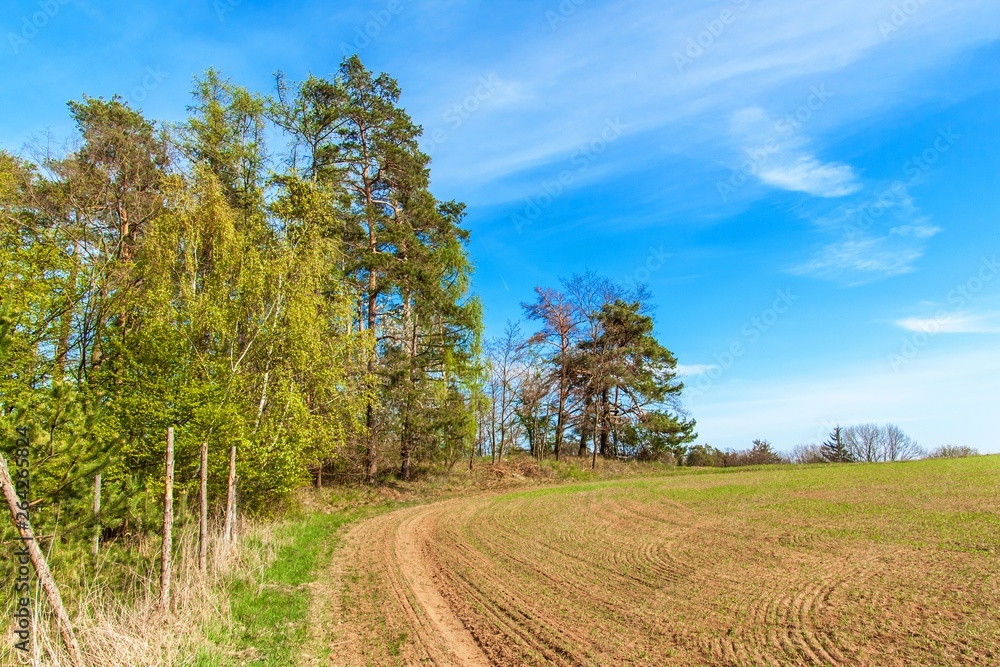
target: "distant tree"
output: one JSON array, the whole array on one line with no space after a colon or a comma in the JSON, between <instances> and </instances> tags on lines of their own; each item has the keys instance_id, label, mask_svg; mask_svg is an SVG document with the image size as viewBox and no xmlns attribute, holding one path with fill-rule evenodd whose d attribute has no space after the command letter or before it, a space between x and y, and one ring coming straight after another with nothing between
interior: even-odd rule
<instances>
[{"instance_id":1,"label":"distant tree","mask_svg":"<svg viewBox=\"0 0 1000 667\"><path fill-rule=\"evenodd\" d=\"M800 464L807 464L822 463L827 461L824 455L823 446L814 444L800 444L793 448L790 458L793 463Z\"/></svg>"},{"instance_id":2,"label":"distant tree","mask_svg":"<svg viewBox=\"0 0 1000 667\"><path fill-rule=\"evenodd\" d=\"M627 445L622 439L625 426L629 424L649 434L655 433L661 437L645 439L644 445L652 446L658 442L668 445L683 445L695 439L694 422L679 408L679 397L684 385L677 381L676 360L672 353L660 344L653 334L653 319L642 312L643 306L640 301L628 302L617 300L603 306L599 315L602 332L598 340L582 344L581 349L599 359L602 367L596 387L598 396L597 427L600 451L603 455L638 454L619 451L618 444Z\"/></svg>"},{"instance_id":3,"label":"distant tree","mask_svg":"<svg viewBox=\"0 0 1000 667\"><path fill-rule=\"evenodd\" d=\"M923 452L918 443L903 432L901 428L891 423L882 427L884 448L883 459L889 461L911 460L922 456Z\"/></svg>"},{"instance_id":4,"label":"distant tree","mask_svg":"<svg viewBox=\"0 0 1000 667\"><path fill-rule=\"evenodd\" d=\"M976 449L972 447L959 445L945 445L935 449L928 454L928 458L959 458L979 456L980 452Z\"/></svg>"},{"instance_id":5,"label":"distant tree","mask_svg":"<svg viewBox=\"0 0 1000 667\"><path fill-rule=\"evenodd\" d=\"M487 390L490 401L489 419L487 428L491 451L493 461L502 460L519 438L518 430L523 423L517 416L517 400L522 393L522 386L527 371L526 358L526 346L518 324L509 320L502 335L489 341L485 347L490 374L487 386Z\"/></svg>"},{"instance_id":6,"label":"distant tree","mask_svg":"<svg viewBox=\"0 0 1000 667\"><path fill-rule=\"evenodd\" d=\"M922 451L917 442L904 433L899 427L891 423L883 425L867 423L851 426L843 430L842 437L847 449L856 461L869 462L877 462L910 460L921 456Z\"/></svg>"},{"instance_id":7,"label":"distant tree","mask_svg":"<svg viewBox=\"0 0 1000 667\"><path fill-rule=\"evenodd\" d=\"M688 450L687 454L684 460L684 464L689 467L723 467L722 452L708 445L696 445Z\"/></svg>"},{"instance_id":8,"label":"distant tree","mask_svg":"<svg viewBox=\"0 0 1000 667\"><path fill-rule=\"evenodd\" d=\"M757 465L778 464L786 462L781 455L774 451L770 442L762 439L755 439L750 450L744 454L745 465Z\"/></svg>"},{"instance_id":9,"label":"distant tree","mask_svg":"<svg viewBox=\"0 0 1000 667\"><path fill-rule=\"evenodd\" d=\"M521 304L528 319L541 322L541 330L530 339L531 343L544 343L550 347L550 358L557 402L554 449L557 461L559 459L567 422L567 403L569 399L570 389L569 367L570 355L579 323L579 314L565 293L557 290L536 287L536 302Z\"/></svg>"},{"instance_id":10,"label":"distant tree","mask_svg":"<svg viewBox=\"0 0 1000 667\"><path fill-rule=\"evenodd\" d=\"M588 354L586 348L593 352L595 342L599 340L603 332L603 323L600 315L605 305L628 296L621 285L588 269L582 274L575 274L563 284L579 323L578 334L581 339L578 345L579 349L571 356L569 373L573 390L580 405L580 413L577 421L579 436L578 456L586 455L588 438L596 428L598 416L595 408L597 388L601 383L605 365L600 355Z\"/></svg>"},{"instance_id":11,"label":"distant tree","mask_svg":"<svg viewBox=\"0 0 1000 667\"><path fill-rule=\"evenodd\" d=\"M857 461L866 462L876 462L884 460L884 435L880 427L872 422L864 424L853 425L844 429L842 436L852 457Z\"/></svg>"},{"instance_id":12,"label":"distant tree","mask_svg":"<svg viewBox=\"0 0 1000 667\"><path fill-rule=\"evenodd\" d=\"M852 462L856 460L845 438L845 429L838 425L831 432L828 440L823 443L820 449L821 460L833 463Z\"/></svg>"},{"instance_id":13,"label":"distant tree","mask_svg":"<svg viewBox=\"0 0 1000 667\"><path fill-rule=\"evenodd\" d=\"M529 451L534 458L541 459L547 450L548 435L551 427L551 416L548 412L551 401L551 388L543 360L533 346L527 345L525 353L526 369L520 385L516 403L516 413L528 440Z\"/></svg>"}]
</instances>

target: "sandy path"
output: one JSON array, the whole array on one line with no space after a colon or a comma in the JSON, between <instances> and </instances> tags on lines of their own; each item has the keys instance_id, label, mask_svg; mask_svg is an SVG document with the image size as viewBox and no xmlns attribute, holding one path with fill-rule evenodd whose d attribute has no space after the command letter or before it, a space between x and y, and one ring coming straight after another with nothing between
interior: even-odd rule
<instances>
[{"instance_id":1,"label":"sandy path","mask_svg":"<svg viewBox=\"0 0 1000 667\"><path fill-rule=\"evenodd\" d=\"M425 646L430 649L435 665L462 665L474 667L484 667L489 664L480 648L439 592L434 571L425 547L433 533L433 519L440 510L433 506L415 511L400 523L395 536L395 555L399 569L419 609L428 622L425 635L429 639Z\"/></svg>"},{"instance_id":2,"label":"sandy path","mask_svg":"<svg viewBox=\"0 0 1000 667\"><path fill-rule=\"evenodd\" d=\"M338 580L346 575L342 563L354 563L354 576L364 576L372 581L376 589L370 599L362 599L334 605L341 650L332 659L334 664L432 664L442 666L487 667L490 663L470 633L464 626L440 592L436 565L429 553L428 544L434 538L438 516L449 511L454 511L457 501L447 501L425 506L396 511L361 523L349 532L338 565ZM392 660L372 647L360 646L359 637L373 638L373 628L382 629L383 637L403 637L406 644ZM334 582L335 587L342 586L342 582Z\"/></svg>"}]
</instances>

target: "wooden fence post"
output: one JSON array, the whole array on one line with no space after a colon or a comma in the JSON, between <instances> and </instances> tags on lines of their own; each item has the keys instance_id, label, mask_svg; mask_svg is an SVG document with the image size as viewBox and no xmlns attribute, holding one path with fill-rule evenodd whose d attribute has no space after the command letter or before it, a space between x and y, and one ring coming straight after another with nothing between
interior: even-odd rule
<instances>
[{"instance_id":1,"label":"wooden fence post","mask_svg":"<svg viewBox=\"0 0 1000 667\"><path fill-rule=\"evenodd\" d=\"M94 497L93 510L95 522L92 550L94 557L98 556L100 547L101 527L99 518L101 507L101 488L102 480L101 473L96 473L94 481Z\"/></svg>"},{"instance_id":2,"label":"wooden fence post","mask_svg":"<svg viewBox=\"0 0 1000 667\"><path fill-rule=\"evenodd\" d=\"M232 538L235 519L235 490L236 468L236 458L237 450L235 445L232 445L230 455L230 462L227 491L227 497L224 538L226 543L230 542Z\"/></svg>"},{"instance_id":3,"label":"wooden fence post","mask_svg":"<svg viewBox=\"0 0 1000 667\"><path fill-rule=\"evenodd\" d=\"M173 496L174 460L174 429L170 426L167 431L166 462L163 525L161 565L161 577L160 606L163 611L169 611L170 605L170 594L172 555Z\"/></svg>"},{"instance_id":4,"label":"wooden fence post","mask_svg":"<svg viewBox=\"0 0 1000 667\"><path fill-rule=\"evenodd\" d=\"M207 520L208 516L207 495L207 468L208 452L207 441L201 445L200 468L199 509L199 569L203 576L207 569Z\"/></svg>"},{"instance_id":5,"label":"wooden fence post","mask_svg":"<svg viewBox=\"0 0 1000 667\"><path fill-rule=\"evenodd\" d=\"M10 476L5 458L0 452L0 485L15 526L48 601L56 616L61 635L69 653L72 667L85 667L85 663L78 643L55 581L49 569L43 553L37 543L28 518L27 506L18 499L15 486Z\"/></svg>"}]
</instances>

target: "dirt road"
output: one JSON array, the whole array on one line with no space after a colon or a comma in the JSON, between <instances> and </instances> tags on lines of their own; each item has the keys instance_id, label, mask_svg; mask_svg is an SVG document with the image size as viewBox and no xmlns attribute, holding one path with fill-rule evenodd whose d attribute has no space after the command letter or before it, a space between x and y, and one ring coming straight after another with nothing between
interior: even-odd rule
<instances>
[{"instance_id":1,"label":"dirt road","mask_svg":"<svg viewBox=\"0 0 1000 667\"><path fill-rule=\"evenodd\" d=\"M334 665L349 665L394 663L451 666L486 667L490 664L482 650L440 592L440 576L430 546L440 516L469 501L463 499L407 509L380 516L357 525L347 536L335 568L339 575L336 585L349 587L362 571L370 585L370 595L337 604L336 620L340 641L331 660ZM345 567L344 562L359 564L352 568Z\"/></svg>"}]
</instances>

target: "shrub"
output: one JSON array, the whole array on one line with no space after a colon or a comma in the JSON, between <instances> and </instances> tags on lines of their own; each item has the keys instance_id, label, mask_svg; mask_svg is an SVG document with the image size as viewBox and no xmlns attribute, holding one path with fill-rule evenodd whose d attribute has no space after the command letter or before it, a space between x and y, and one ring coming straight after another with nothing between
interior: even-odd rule
<instances>
[{"instance_id":1,"label":"shrub","mask_svg":"<svg viewBox=\"0 0 1000 667\"><path fill-rule=\"evenodd\" d=\"M793 463L802 464L823 463L828 460L824 457L822 446L814 444L800 444L793 448L790 458Z\"/></svg>"},{"instance_id":2,"label":"shrub","mask_svg":"<svg viewBox=\"0 0 1000 667\"><path fill-rule=\"evenodd\" d=\"M725 463L723 459L724 454L715 448L708 445L699 445L690 448L685 459L685 465L691 467L724 467Z\"/></svg>"},{"instance_id":3,"label":"shrub","mask_svg":"<svg viewBox=\"0 0 1000 667\"><path fill-rule=\"evenodd\" d=\"M976 456L980 455L979 451L972 447L959 445L944 445L932 451L927 458L960 458Z\"/></svg>"}]
</instances>

